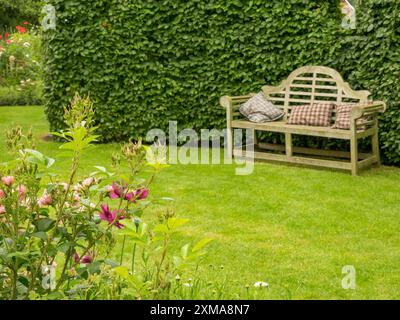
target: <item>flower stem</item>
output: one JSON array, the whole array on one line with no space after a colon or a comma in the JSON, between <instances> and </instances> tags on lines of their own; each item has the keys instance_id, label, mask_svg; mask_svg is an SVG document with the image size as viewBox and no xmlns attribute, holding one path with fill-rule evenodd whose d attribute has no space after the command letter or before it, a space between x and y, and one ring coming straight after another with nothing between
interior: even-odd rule
<instances>
[{"instance_id":1,"label":"flower stem","mask_svg":"<svg viewBox=\"0 0 400 320\"><path fill-rule=\"evenodd\" d=\"M123 241L121 253L120 258L120 265L122 266L123 259L123 255L125 248L126 240L126 236L124 236Z\"/></svg>"},{"instance_id":2,"label":"flower stem","mask_svg":"<svg viewBox=\"0 0 400 320\"><path fill-rule=\"evenodd\" d=\"M135 242L133 247L132 258L132 262L131 271L133 275L135 271L135 261L136 251L137 243ZM139 230L139 226L137 223L136 225L136 232L137 234Z\"/></svg>"}]
</instances>

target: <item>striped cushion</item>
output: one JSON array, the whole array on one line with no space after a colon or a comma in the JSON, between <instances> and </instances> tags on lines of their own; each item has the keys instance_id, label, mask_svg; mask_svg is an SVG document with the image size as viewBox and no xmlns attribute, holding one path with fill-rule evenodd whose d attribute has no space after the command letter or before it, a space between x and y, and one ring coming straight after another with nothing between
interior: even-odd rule
<instances>
[{"instance_id":1,"label":"striped cushion","mask_svg":"<svg viewBox=\"0 0 400 320\"><path fill-rule=\"evenodd\" d=\"M366 102L368 103L356 104L351 104L341 105L337 106L336 113L336 120L334 125L333 128L338 129L350 130L351 110L356 106L364 106L369 104L372 102ZM357 124L362 124L368 119L364 118L361 118L357 120Z\"/></svg>"},{"instance_id":2,"label":"striped cushion","mask_svg":"<svg viewBox=\"0 0 400 320\"><path fill-rule=\"evenodd\" d=\"M239 112L252 122L268 122L277 120L283 117L284 113L281 109L277 107L271 102L267 100L262 92L261 92L251 98L239 108Z\"/></svg>"},{"instance_id":3,"label":"striped cushion","mask_svg":"<svg viewBox=\"0 0 400 320\"><path fill-rule=\"evenodd\" d=\"M298 106L293 106L289 117L288 124L297 125L320 126L327 127L331 126L331 122L334 105L332 104L314 104L310 105Z\"/></svg>"}]
</instances>

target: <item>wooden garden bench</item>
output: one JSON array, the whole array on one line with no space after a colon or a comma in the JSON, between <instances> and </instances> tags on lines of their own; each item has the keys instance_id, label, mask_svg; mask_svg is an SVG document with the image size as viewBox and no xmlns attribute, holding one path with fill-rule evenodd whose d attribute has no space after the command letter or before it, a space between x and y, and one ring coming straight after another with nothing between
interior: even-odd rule
<instances>
[{"instance_id":1,"label":"wooden garden bench","mask_svg":"<svg viewBox=\"0 0 400 320\"><path fill-rule=\"evenodd\" d=\"M355 91L346 83L338 72L331 68L318 66L307 66L298 69L291 73L289 77L277 86L264 86L262 89L266 98L285 111L285 117L279 121L263 123L256 123L245 120L238 111L238 107L256 94L251 94L244 96L225 96L220 98L220 104L226 109L228 138L227 145L229 156L246 157L246 151L243 150L243 146L234 146L233 137L233 128L250 129L255 145L254 158L267 160L348 170L354 175L358 174L359 170L375 164L380 164L380 157L378 135L378 114L386 111L386 103L379 101L369 101L370 91ZM365 103L365 106L357 106L352 108L350 130L335 129L330 127L319 127L287 124L287 118L290 113L291 107L297 105L308 105L314 103L330 103L341 104ZM292 135L301 135L323 137L350 140L350 152L293 147L292 140ZM262 143L257 143L256 136L256 131L276 132L285 134L285 146ZM372 144L372 153L359 153L358 146L359 139L370 137ZM361 117L366 117L367 121L361 124L357 123ZM270 152L265 152L266 148Z\"/></svg>"}]
</instances>

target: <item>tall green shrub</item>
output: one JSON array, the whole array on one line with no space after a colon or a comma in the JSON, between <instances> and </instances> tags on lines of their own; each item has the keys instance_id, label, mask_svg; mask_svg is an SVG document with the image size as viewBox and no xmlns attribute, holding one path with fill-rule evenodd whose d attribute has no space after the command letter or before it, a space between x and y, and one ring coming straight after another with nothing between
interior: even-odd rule
<instances>
[{"instance_id":1,"label":"tall green shrub","mask_svg":"<svg viewBox=\"0 0 400 320\"><path fill-rule=\"evenodd\" d=\"M395 2L364 0L358 10L357 30L342 30L338 0L313 1L303 0L264 1L224 0L203 1L199 0L139 0L133 1L111 0L52 0L57 12L57 30L45 32L46 69L45 94L47 101L46 110L53 131L64 127L62 118L63 108L76 90L90 94L95 103L97 121L104 141L143 137L152 128L167 129L168 121L176 120L181 128L224 128L224 110L219 107L218 98L225 94L242 94L259 90L263 84L277 84L296 68L306 65L326 65L337 69L356 88L370 89L375 97L389 102L390 109L383 118L381 139L386 159L393 163L400 162L400 135L394 129L400 118L396 111L399 107L398 61L398 17Z\"/></svg>"}]
</instances>

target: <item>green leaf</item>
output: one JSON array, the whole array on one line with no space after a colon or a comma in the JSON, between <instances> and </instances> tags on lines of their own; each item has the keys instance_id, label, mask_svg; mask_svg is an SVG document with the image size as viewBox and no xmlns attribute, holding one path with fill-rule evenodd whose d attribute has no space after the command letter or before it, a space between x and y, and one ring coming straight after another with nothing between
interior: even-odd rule
<instances>
[{"instance_id":1,"label":"green leaf","mask_svg":"<svg viewBox=\"0 0 400 320\"><path fill-rule=\"evenodd\" d=\"M191 244L188 244L184 245L181 249L181 254L184 260L185 259L187 258L190 245Z\"/></svg>"},{"instance_id":2,"label":"green leaf","mask_svg":"<svg viewBox=\"0 0 400 320\"><path fill-rule=\"evenodd\" d=\"M214 240L210 238L205 238L201 240L193 247L192 252L196 252L201 250L208 244L212 241Z\"/></svg>"},{"instance_id":3,"label":"green leaf","mask_svg":"<svg viewBox=\"0 0 400 320\"><path fill-rule=\"evenodd\" d=\"M40 239L44 241L47 241L48 239L48 237L46 233L41 231L42 232L38 232L31 234L31 237L35 237Z\"/></svg>"},{"instance_id":4,"label":"green leaf","mask_svg":"<svg viewBox=\"0 0 400 320\"><path fill-rule=\"evenodd\" d=\"M189 219L175 218L169 218L167 222L168 228L172 231L174 231L186 224L190 221Z\"/></svg>"},{"instance_id":5,"label":"green leaf","mask_svg":"<svg viewBox=\"0 0 400 320\"><path fill-rule=\"evenodd\" d=\"M53 220L49 218L41 218L43 219L39 219L36 224L37 226L38 231L46 232L52 229L55 225L55 220Z\"/></svg>"},{"instance_id":6,"label":"green leaf","mask_svg":"<svg viewBox=\"0 0 400 320\"><path fill-rule=\"evenodd\" d=\"M44 156L43 154L36 150L30 149L25 149L24 151L28 154L32 156L30 157L28 157L28 161L32 163L39 164L46 166L48 168L49 168L55 163L55 159Z\"/></svg>"},{"instance_id":7,"label":"green leaf","mask_svg":"<svg viewBox=\"0 0 400 320\"><path fill-rule=\"evenodd\" d=\"M106 264L114 268L118 267L119 265L120 264L115 261L110 259L106 259L105 261L105 265Z\"/></svg>"},{"instance_id":8,"label":"green leaf","mask_svg":"<svg viewBox=\"0 0 400 320\"><path fill-rule=\"evenodd\" d=\"M96 261L91 263L90 263L87 268L89 273L92 274L98 273L100 272L101 264L100 262Z\"/></svg>"},{"instance_id":9,"label":"green leaf","mask_svg":"<svg viewBox=\"0 0 400 320\"><path fill-rule=\"evenodd\" d=\"M117 272L115 273L124 279L128 279L129 277L129 271L127 267L120 266L115 268L114 267L114 271Z\"/></svg>"}]
</instances>

